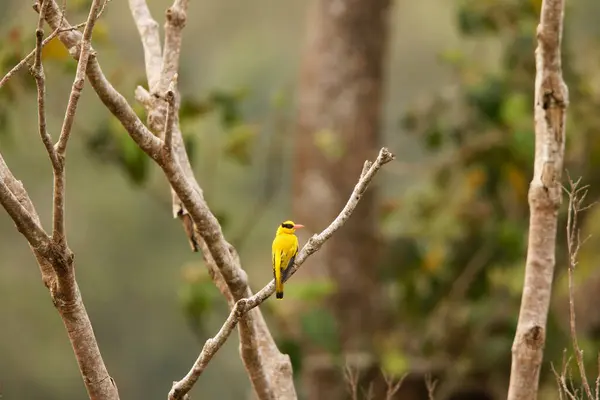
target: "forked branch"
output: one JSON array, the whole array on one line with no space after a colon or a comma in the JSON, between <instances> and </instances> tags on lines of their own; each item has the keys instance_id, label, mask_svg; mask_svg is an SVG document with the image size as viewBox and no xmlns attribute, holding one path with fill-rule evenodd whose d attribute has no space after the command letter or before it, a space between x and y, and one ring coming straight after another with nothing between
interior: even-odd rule
<instances>
[{"instance_id":1,"label":"forked branch","mask_svg":"<svg viewBox=\"0 0 600 400\"><path fill-rule=\"evenodd\" d=\"M222 346L244 314L258 306L273 294L275 287L273 280L262 289L250 298L238 300L230 314L218 333L214 337L207 340L200 354L193 367L183 379L175 383L169 395L169 400L182 400L191 389L205 369L208 363ZM383 147L374 163L366 161L360 177L347 203L343 209L331 224L319 234L312 236L304 246L297 256L295 264L286 277L288 279L296 272L309 256L317 252L332 235L345 224L352 214L369 184L381 167L394 159L393 154Z\"/></svg>"}]
</instances>

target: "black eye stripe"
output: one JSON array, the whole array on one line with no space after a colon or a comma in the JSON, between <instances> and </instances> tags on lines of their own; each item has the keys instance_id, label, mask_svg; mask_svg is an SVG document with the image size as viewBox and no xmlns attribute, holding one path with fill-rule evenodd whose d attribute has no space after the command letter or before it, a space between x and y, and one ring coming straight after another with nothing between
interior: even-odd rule
<instances>
[{"instance_id":1,"label":"black eye stripe","mask_svg":"<svg viewBox=\"0 0 600 400\"><path fill-rule=\"evenodd\" d=\"M283 224L281 226L284 228L290 229L294 228L294 225L290 224L281 223Z\"/></svg>"}]
</instances>

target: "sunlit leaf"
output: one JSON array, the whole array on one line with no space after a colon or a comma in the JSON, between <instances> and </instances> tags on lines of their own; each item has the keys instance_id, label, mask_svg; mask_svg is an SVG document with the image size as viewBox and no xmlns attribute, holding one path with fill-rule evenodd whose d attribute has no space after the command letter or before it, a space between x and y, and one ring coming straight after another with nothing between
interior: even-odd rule
<instances>
[{"instance_id":1,"label":"sunlit leaf","mask_svg":"<svg viewBox=\"0 0 600 400\"><path fill-rule=\"evenodd\" d=\"M424 255L423 262L423 268L431 273L435 273L444 263L447 255L447 251L444 245L440 243L435 243L430 246Z\"/></svg>"},{"instance_id":2,"label":"sunlit leaf","mask_svg":"<svg viewBox=\"0 0 600 400\"><path fill-rule=\"evenodd\" d=\"M503 171L506 179L514 191L517 197L521 199L526 199L529 185L528 178L524 175L524 171L518 168L513 164L508 164L503 167Z\"/></svg>"},{"instance_id":3,"label":"sunlit leaf","mask_svg":"<svg viewBox=\"0 0 600 400\"><path fill-rule=\"evenodd\" d=\"M55 37L48 43L43 47L42 54L42 58L45 60L49 60L64 61L72 58L68 51L58 38L59 37Z\"/></svg>"},{"instance_id":4,"label":"sunlit leaf","mask_svg":"<svg viewBox=\"0 0 600 400\"><path fill-rule=\"evenodd\" d=\"M93 34L93 39L95 43L105 43L108 41L109 35L109 30L107 24L104 19L103 21L102 19L97 21L94 27Z\"/></svg>"},{"instance_id":5,"label":"sunlit leaf","mask_svg":"<svg viewBox=\"0 0 600 400\"><path fill-rule=\"evenodd\" d=\"M382 354L382 369L388 374L394 376L401 376L410 370L410 366L409 359L399 349L395 348L396 349L389 349Z\"/></svg>"},{"instance_id":6,"label":"sunlit leaf","mask_svg":"<svg viewBox=\"0 0 600 400\"><path fill-rule=\"evenodd\" d=\"M471 193L474 193L486 183L487 177L485 170L481 168L474 167L469 169L466 175L466 181L469 189Z\"/></svg>"},{"instance_id":7,"label":"sunlit leaf","mask_svg":"<svg viewBox=\"0 0 600 400\"><path fill-rule=\"evenodd\" d=\"M332 160L339 160L344 154L345 148L342 142L337 133L331 130L326 129L322 129L314 133L313 136L314 142L317 148L328 158Z\"/></svg>"}]
</instances>

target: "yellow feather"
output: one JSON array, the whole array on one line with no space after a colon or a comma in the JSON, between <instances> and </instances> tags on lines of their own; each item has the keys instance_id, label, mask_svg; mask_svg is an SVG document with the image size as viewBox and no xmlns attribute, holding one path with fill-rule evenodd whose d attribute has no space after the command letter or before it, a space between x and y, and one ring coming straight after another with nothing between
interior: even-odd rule
<instances>
[{"instance_id":1,"label":"yellow feather","mask_svg":"<svg viewBox=\"0 0 600 400\"><path fill-rule=\"evenodd\" d=\"M289 220L283 222L278 228L272 244L272 254L273 270L276 287L276 298L280 299L283 298L283 291L284 281L287 277L286 272L293 264L298 251L298 240L295 234L295 230L304 227Z\"/></svg>"}]
</instances>

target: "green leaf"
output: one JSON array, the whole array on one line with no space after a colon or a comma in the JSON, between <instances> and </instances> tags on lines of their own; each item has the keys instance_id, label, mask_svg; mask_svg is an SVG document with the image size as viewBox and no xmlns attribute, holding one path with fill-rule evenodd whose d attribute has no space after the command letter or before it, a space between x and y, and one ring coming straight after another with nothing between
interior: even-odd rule
<instances>
[{"instance_id":1,"label":"green leaf","mask_svg":"<svg viewBox=\"0 0 600 400\"><path fill-rule=\"evenodd\" d=\"M323 279L318 281L298 282L292 282L286 286L286 298L290 298L302 301L303 303L312 302L320 303L328 296L332 294L336 291L336 285L331 279Z\"/></svg>"},{"instance_id":2,"label":"green leaf","mask_svg":"<svg viewBox=\"0 0 600 400\"><path fill-rule=\"evenodd\" d=\"M501 113L503 121L509 126L514 128L522 125L525 120L530 124L531 118L531 112L532 106L530 103L528 96L522 93L517 93L508 94L502 105Z\"/></svg>"},{"instance_id":3,"label":"green leaf","mask_svg":"<svg viewBox=\"0 0 600 400\"><path fill-rule=\"evenodd\" d=\"M444 139L442 131L440 127L439 128L438 124L431 126L425 133L425 145L427 149L432 151L437 150L443 145Z\"/></svg>"},{"instance_id":4,"label":"green leaf","mask_svg":"<svg viewBox=\"0 0 600 400\"><path fill-rule=\"evenodd\" d=\"M215 109L215 104L211 102L207 101L199 101L195 99L187 97L184 97L181 102L180 109L180 118L182 121L199 117L203 116L211 112Z\"/></svg>"},{"instance_id":5,"label":"green leaf","mask_svg":"<svg viewBox=\"0 0 600 400\"><path fill-rule=\"evenodd\" d=\"M339 339L339 334L335 319L329 310L322 308L316 308L301 316L301 329L306 338L314 344L328 351L333 354L339 354L341 350Z\"/></svg>"},{"instance_id":6,"label":"green leaf","mask_svg":"<svg viewBox=\"0 0 600 400\"><path fill-rule=\"evenodd\" d=\"M224 153L242 165L250 165L251 159L252 147L257 136L257 131L256 127L248 124L241 124L237 125L229 131L224 147Z\"/></svg>"},{"instance_id":7,"label":"green leaf","mask_svg":"<svg viewBox=\"0 0 600 400\"><path fill-rule=\"evenodd\" d=\"M447 49L441 52L439 56L440 60L445 63L454 66L458 66L464 63L466 58L463 52L460 49L453 48Z\"/></svg>"},{"instance_id":8,"label":"green leaf","mask_svg":"<svg viewBox=\"0 0 600 400\"><path fill-rule=\"evenodd\" d=\"M115 118L111 118L109 128L113 136L116 140L115 146L116 156L128 177L134 184L140 185L144 183L147 177L150 162L148 157L138 146L125 131L121 124Z\"/></svg>"},{"instance_id":9,"label":"green leaf","mask_svg":"<svg viewBox=\"0 0 600 400\"><path fill-rule=\"evenodd\" d=\"M494 123L499 122L501 115L501 109L503 105L503 101L505 94L506 86L506 82L498 77L494 76L489 76L484 81L477 85L470 88L467 94L468 103L485 118Z\"/></svg>"},{"instance_id":10,"label":"green leaf","mask_svg":"<svg viewBox=\"0 0 600 400\"><path fill-rule=\"evenodd\" d=\"M246 89L241 88L230 92L219 90L213 91L209 97L209 101L213 103L221 112L221 123L228 128L242 122L241 103L248 93Z\"/></svg>"},{"instance_id":11,"label":"green leaf","mask_svg":"<svg viewBox=\"0 0 600 400\"><path fill-rule=\"evenodd\" d=\"M520 159L530 161L528 160L533 160L535 149L535 136L534 131L530 128L521 128L513 131L511 143L511 150L518 154Z\"/></svg>"},{"instance_id":12,"label":"green leaf","mask_svg":"<svg viewBox=\"0 0 600 400\"><path fill-rule=\"evenodd\" d=\"M302 347L300 343L296 340L288 338L284 338L277 341L277 345L282 353L286 354L290 357L290 361L292 365L293 375L294 377L299 376L303 366L302 361L303 360Z\"/></svg>"}]
</instances>

